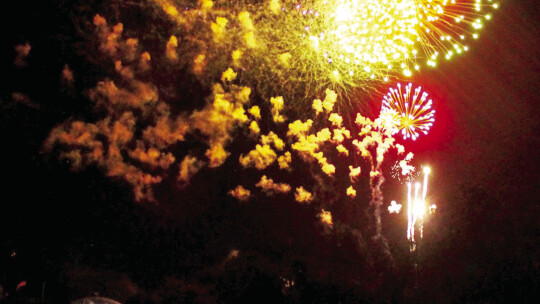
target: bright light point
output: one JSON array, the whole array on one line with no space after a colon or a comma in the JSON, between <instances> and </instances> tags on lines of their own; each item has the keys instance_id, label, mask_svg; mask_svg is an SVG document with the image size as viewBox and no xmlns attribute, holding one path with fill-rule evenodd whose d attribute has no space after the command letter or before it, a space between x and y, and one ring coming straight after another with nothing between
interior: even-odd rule
<instances>
[{"instance_id":1,"label":"bright light point","mask_svg":"<svg viewBox=\"0 0 540 304\"><path fill-rule=\"evenodd\" d=\"M349 9L345 4L342 5L337 7L336 10L335 14L336 18L336 21L347 21L353 18L354 16L354 12L350 10Z\"/></svg>"},{"instance_id":2,"label":"bright light point","mask_svg":"<svg viewBox=\"0 0 540 304\"><path fill-rule=\"evenodd\" d=\"M425 174L430 174L431 170L429 166L428 168L427 166L423 168L424 175Z\"/></svg>"},{"instance_id":3,"label":"bright light point","mask_svg":"<svg viewBox=\"0 0 540 304\"><path fill-rule=\"evenodd\" d=\"M394 213L398 214L400 211L402 207L402 205L401 204L397 204L396 201L391 201L391 205L388 208L389 213Z\"/></svg>"},{"instance_id":4,"label":"bright light point","mask_svg":"<svg viewBox=\"0 0 540 304\"><path fill-rule=\"evenodd\" d=\"M421 218L425 213L425 206L419 202L415 202L415 207L413 211L414 215Z\"/></svg>"},{"instance_id":5,"label":"bright light point","mask_svg":"<svg viewBox=\"0 0 540 304\"><path fill-rule=\"evenodd\" d=\"M412 74L413 73L409 70L407 69L403 71L404 76L410 77Z\"/></svg>"},{"instance_id":6,"label":"bright light point","mask_svg":"<svg viewBox=\"0 0 540 304\"><path fill-rule=\"evenodd\" d=\"M318 37L314 36L310 36L309 38L311 41L312 47L316 49L319 47L319 41Z\"/></svg>"}]
</instances>

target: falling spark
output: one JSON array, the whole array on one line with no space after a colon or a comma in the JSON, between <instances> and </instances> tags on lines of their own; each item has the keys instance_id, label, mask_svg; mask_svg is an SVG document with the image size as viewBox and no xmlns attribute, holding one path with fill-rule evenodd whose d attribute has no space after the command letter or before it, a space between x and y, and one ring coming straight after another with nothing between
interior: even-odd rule
<instances>
[{"instance_id":1,"label":"falling spark","mask_svg":"<svg viewBox=\"0 0 540 304\"><path fill-rule=\"evenodd\" d=\"M392 129L393 135L400 131L404 139L412 138L413 140L417 139L420 133L427 134L433 124L435 111L432 108L432 100L428 98L428 92L422 92L422 88L418 87L412 90L412 83L408 83L405 87L404 93L400 83L397 83L397 89L391 88L387 94L383 97L381 109L381 113L394 113L394 119L389 121L394 121L398 124Z\"/></svg>"}]
</instances>

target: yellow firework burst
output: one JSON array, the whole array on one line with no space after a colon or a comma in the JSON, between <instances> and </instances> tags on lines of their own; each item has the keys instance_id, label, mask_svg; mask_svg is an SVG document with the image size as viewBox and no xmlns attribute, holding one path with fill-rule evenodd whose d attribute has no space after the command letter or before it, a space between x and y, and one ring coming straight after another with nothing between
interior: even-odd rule
<instances>
[{"instance_id":1,"label":"yellow firework burst","mask_svg":"<svg viewBox=\"0 0 540 304\"><path fill-rule=\"evenodd\" d=\"M181 10L174 0L153 0L176 22L185 34L178 43L184 58L190 62L194 62L193 71L200 77L213 78L216 71L220 73L230 65L242 70L242 79L256 80L260 91L287 90L299 96L319 93L327 88L334 89L341 97L350 88L372 89L374 83L410 76L416 71L426 66L434 67L441 58L449 59L468 50L468 42L477 38L485 20L491 19L491 10L498 7L497 0L266 0L256 2L244 0L234 2L201 0L197 7Z\"/></svg>"},{"instance_id":2,"label":"yellow firework burst","mask_svg":"<svg viewBox=\"0 0 540 304\"><path fill-rule=\"evenodd\" d=\"M407 0L395 1L373 0L317 0L296 4L288 10L290 14L295 14L300 21L302 33L296 33L297 37L301 37L303 42L295 41L293 49L301 50L300 58L324 67L310 67L316 70L324 70L328 78L335 82L354 82L359 79L364 80L369 79L386 80L395 75L411 76L414 70L419 70L422 65L435 66L438 58L443 56L449 59L453 56L468 51L467 40L478 38L478 32L483 26L483 21L491 19L491 14L483 12L499 6L492 0ZM306 52L305 47L311 49Z\"/></svg>"}]
</instances>

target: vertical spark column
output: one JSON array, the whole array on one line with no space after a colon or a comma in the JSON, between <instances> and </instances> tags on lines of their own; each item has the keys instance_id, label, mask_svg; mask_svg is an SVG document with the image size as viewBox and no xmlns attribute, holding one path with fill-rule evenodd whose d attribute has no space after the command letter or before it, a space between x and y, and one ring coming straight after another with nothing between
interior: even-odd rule
<instances>
[{"instance_id":1,"label":"vertical spark column","mask_svg":"<svg viewBox=\"0 0 540 304\"><path fill-rule=\"evenodd\" d=\"M407 184L407 207L408 215L407 213L408 220L407 237L410 241L410 251L412 252L416 250L415 230L418 222L418 226L420 233L420 238L424 237L423 236L423 222L426 206L426 199L428 183L428 178L430 171L430 167L424 167L423 171L424 177L423 184L415 183L414 196L414 200L411 196L412 189L412 185L409 181ZM421 190L421 197L420 194L420 188Z\"/></svg>"}]
</instances>

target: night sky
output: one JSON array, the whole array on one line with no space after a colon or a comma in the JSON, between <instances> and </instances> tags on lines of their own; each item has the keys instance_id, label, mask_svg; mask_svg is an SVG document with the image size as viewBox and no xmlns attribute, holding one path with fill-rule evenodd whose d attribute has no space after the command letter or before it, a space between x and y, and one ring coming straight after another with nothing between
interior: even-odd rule
<instances>
[{"instance_id":1,"label":"night sky","mask_svg":"<svg viewBox=\"0 0 540 304\"><path fill-rule=\"evenodd\" d=\"M436 121L429 134L419 138L416 142L397 140L415 154L415 165L431 165L430 200L437 204L437 212L426 219L424 236L417 250L418 271L416 277L406 235L406 213L390 214L385 210L391 200L404 202L405 186L389 176L391 168L398 158L391 152L383 167L386 180L383 185L382 230L383 239L373 237L373 220L368 177L359 181L356 200L348 200L344 192L348 185L348 163L336 159L337 175L319 185L316 199L309 205L296 202L293 193L268 195L254 186L263 175L310 190L321 181L320 168L294 159L290 171L279 170L276 166L262 171L238 165L238 155L247 153L258 143L239 128L231 130L227 161L215 168L203 166L186 185L180 185L176 177L181 159L188 154L204 159L207 147L205 132L191 132L183 142L166 149L178 158L176 163L160 172L166 178L152 187L154 200L138 200L130 181L110 174L109 168L93 164L78 167L66 158L59 157L62 148L47 149L45 143L54 128L75 121L94 123L112 114L95 102L91 92L98 82L115 77L115 66L99 52L93 20L98 13L111 25L123 22L125 37L138 37L140 46L152 54L153 69L141 80L156 85L160 100L170 106L171 117L202 110L212 89L206 79L192 76L187 69L167 66L161 57L174 25L143 1L54 1L18 1L12 9L2 9L0 108L2 195L0 214L0 285L8 295L0 303L27 303L40 298L45 285L45 303L64 303L95 294L128 303L537 303L540 275L539 209L540 195L540 100L537 90L540 78L540 12L537 0L503 1L469 52L411 77L411 81L423 87L435 101ZM252 190L251 198L241 202L227 193L239 184ZM358 92L358 98L374 101L361 109L378 109L382 94ZM334 227L322 224L317 215L322 208L333 211ZM265 116L270 119L268 104L255 89L251 94ZM133 110L140 124L153 125L152 112ZM286 125L261 124L261 132L286 133ZM16 47L30 43L30 53L19 61ZM66 63L74 74L74 82L61 77ZM385 92L389 85L380 83L375 90ZM144 137L142 127L134 131L134 137ZM138 164L148 172L159 172ZM21 281L27 285L14 290Z\"/></svg>"}]
</instances>

